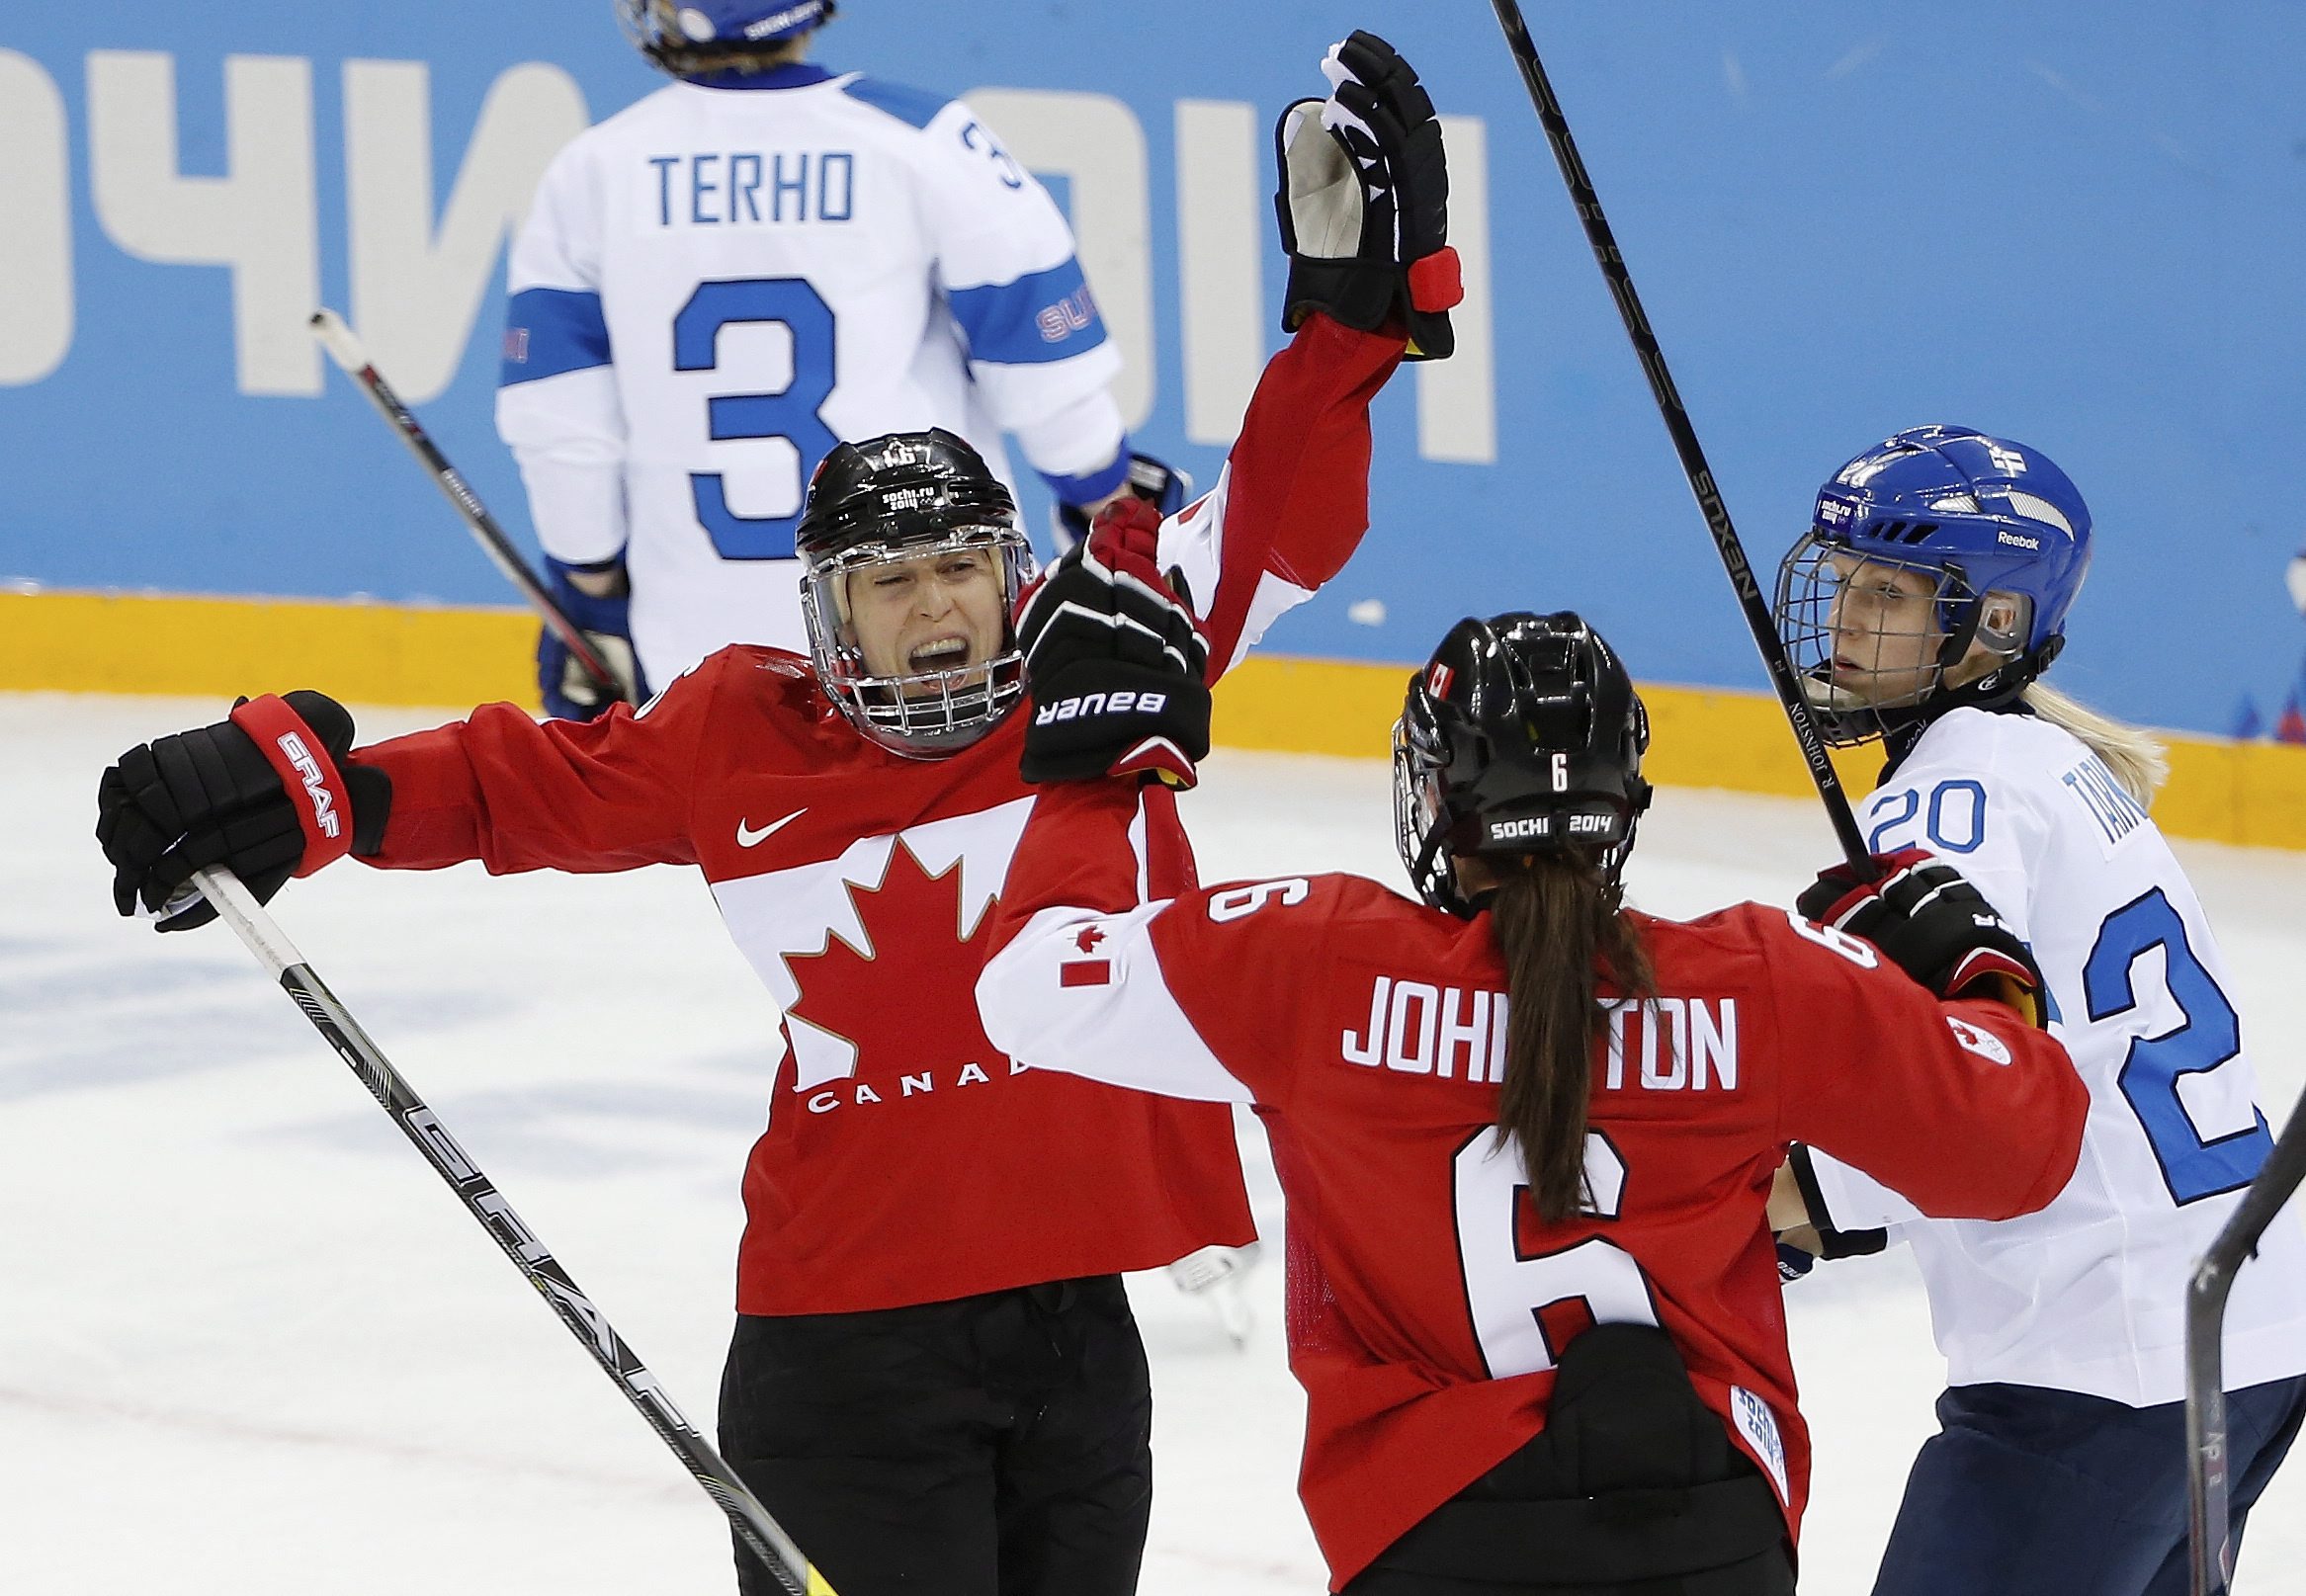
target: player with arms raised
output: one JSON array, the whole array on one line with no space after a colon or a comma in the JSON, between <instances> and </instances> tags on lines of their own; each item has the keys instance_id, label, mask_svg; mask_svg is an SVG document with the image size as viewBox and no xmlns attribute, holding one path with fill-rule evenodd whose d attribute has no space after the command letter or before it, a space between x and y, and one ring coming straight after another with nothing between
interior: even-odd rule
<instances>
[{"instance_id":1,"label":"player with arms raised","mask_svg":"<svg viewBox=\"0 0 2306 1596\"><path fill-rule=\"evenodd\" d=\"M349 714L316 693L257 701L224 722L134 749L103 777L99 823L122 908L162 907L196 868L227 864L262 897L349 850L380 868L607 871L673 862L701 868L733 937L785 1013L772 1111L745 1172L735 1332L722 1391L722 1452L844 1596L930 1590L984 1596L1118 1596L1135 1588L1150 1503L1150 1398L1144 1355L1118 1274L1251 1237L1228 1110L1156 1102L1018 1063L983 1037L972 998L994 903L1034 799L1019 774L1023 686L1008 615L1032 564L1009 492L965 441L934 429L831 450L801 523L811 654L732 646L674 680L641 712L540 724L510 704L483 708L464 722L355 750ZM1228 463L1207 498L1147 529L1160 566L1203 597L1209 634L1228 663L1344 562L1367 523L1368 405L1407 349L1444 350L1455 290L1438 125L1413 73L1381 42L1360 34L1330 56L1331 100L1294 124L1285 217L1295 340L1269 364ZM1138 819L1151 881L1179 887L1186 855L1173 810L1156 792ZM1060 609L1097 585L1072 565L1040 589ZM1166 699L1131 704L1149 729L1174 713ZM739 1557L747 1590L767 1591L767 1576ZM313 768L303 782L282 739Z\"/></svg>"},{"instance_id":2,"label":"player with arms raised","mask_svg":"<svg viewBox=\"0 0 2306 1596\"><path fill-rule=\"evenodd\" d=\"M1793 1590L1790 1546L1807 1496L1809 1449L1796 1401L1765 1204L1790 1137L1817 1137L1939 1214L2002 1218L2040 1206L2066 1182L2080 1141L2086 1096L2055 1043L2005 1007L1962 995L1985 973L2030 981L2023 951L1950 869L1922 892L1868 897L1867 931L1933 993L1853 938L1751 903L1683 925L1622 909L1619 876L1650 794L1640 775L1647 716L1617 657L1575 614L1461 621L1410 684L1395 741L1397 841L1422 904L1350 875L1247 882L1142 900L1128 830L1140 798L1084 748L1045 749L1037 715L1026 749L1041 774L1089 777L1047 789L1025 832L978 994L988 1036L1041 1066L1186 1098L1254 1103L1268 1131L1288 1205L1291 1362L1309 1397L1301 1493L1338 1589L1360 1596L1772 1596ZM1194 626L1147 560L1120 552L1110 584L1123 628L1034 603L1020 623L1037 706L1192 680L1201 662ZM1132 752L1177 782L1192 776L1174 749Z\"/></svg>"},{"instance_id":3,"label":"player with arms raised","mask_svg":"<svg viewBox=\"0 0 2306 1596\"><path fill-rule=\"evenodd\" d=\"M796 537L805 486L837 442L940 427L965 439L1006 484L1005 430L1076 520L1129 484L1174 510L1180 481L1156 462L1133 459L1110 383L1121 367L1055 203L964 102L804 60L810 41L836 10L830 0L618 0L618 12L649 62L678 80L577 136L551 163L508 259L510 300L496 420L519 462L557 598L611 659L658 686L731 641L804 649ZM609 704L549 631L540 639L540 679L549 712L582 719Z\"/></svg>"},{"instance_id":4,"label":"player with arms raised","mask_svg":"<svg viewBox=\"0 0 2306 1596\"><path fill-rule=\"evenodd\" d=\"M2187 1589L2182 1313L2189 1274L2271 1146L2222 958L2184 873L2147 812L2165 766L2152 738L2084 708L2037 679L2064 650L2066 620L2091 561L2091 514L2071 479L2037 449L1955 426L1902 432L1849 461L1818 493L1812 527L1780 566L1778 627L1830 741L1883 740L1890 762L1859 819L1873 851L1922 850L1955 862L2039 960L2049 1010L2092 1097L2085 1154L2074 1182L2043 1212L2003 1223L1933 1220L1824 1154L1793 1161L1830 1254L1880 1245L1880 1228L1915 1246L1952 1386L1937 1403L1942 1429L1918 1455L1874 1590L1882 1596L2055 1590L2082 1596L2177 1596ZM2306 1401L2306 1241L2293 1218L2274 1223L2237 1279L2225 1321L2233 1535L2289 1447ZM1801 901L1831 919L1847 875L1832 871Z\"/></svg>"}]
</instances>

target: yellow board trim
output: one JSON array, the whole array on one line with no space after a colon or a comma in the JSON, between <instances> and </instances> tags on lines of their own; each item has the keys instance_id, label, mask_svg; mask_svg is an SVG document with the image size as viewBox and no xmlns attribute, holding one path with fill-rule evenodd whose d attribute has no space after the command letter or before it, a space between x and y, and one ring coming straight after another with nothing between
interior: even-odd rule
<instances>
[{"instance_id":1,"label":"yellow board trim","mask_svg":"<svg viewBox=\"0 0 2306 1596\"><path fill-rule=\"evenodd\" d=\"M1411 667L1252 654L1217 688L1215 733L1224 745L1362 758L1385 758ZM2172 775L2153 810L2157 822L2172 835L2252 846L2306 849L2306 746L2210 738L2164 732ZM1653 742L1644 773L1659 785L1809 797L1815 790L1774 696L1646 683L1640 688L1652 718ZM1877 748L1837 751L1835 766L1853 799L1870 792L1881 761Z\"/></svg>"},{"instance_id":2,"label":"yellow board trim","mask_svg":"<svg viewBox=\"0 0 2306 1596\"><path fill-rule=\"evenodd\" d=\"M0 689L230 697L313 686L354 704L471 706L496 700L536 704L533 658L538 624L524 612L508 608L408 606L348 602L49 592L0 592Z\"/></svg>"},{"instance_id":3,"label":"yellow board trim","mask_svg":"<svg viewBox=\"0 0 2306 1596\"><path fill-rule=\"evenodd\" d=\"M42 591L0 593L0 689L225 697L313 686L353 703L465 707L499 700L534 706L535 621L519 609ZM1226 746L1383 759L1410 667L1253 654L1219 686L1215 730ZM2306 747L2168 733L2172 777L2153 813L2166 832L2244 845L2306 849ZM1813 791L1774 699L1762 694L1645 684L1654 736L1647 774L1661 784L1801 797ZM1845 786L1854 798L1869 790L1879 755L1863 749L1836 759Z\"/></svg>"}]
</instances>

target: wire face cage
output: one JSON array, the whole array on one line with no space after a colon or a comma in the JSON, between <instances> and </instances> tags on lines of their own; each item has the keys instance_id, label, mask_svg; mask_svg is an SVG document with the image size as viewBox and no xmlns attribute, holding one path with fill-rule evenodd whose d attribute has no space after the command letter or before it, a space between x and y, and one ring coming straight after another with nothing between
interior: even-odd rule
<instances>
[{"instance_id":1,"label":"wire face cage","mask_svg":"<svg viewBox=\"0 0 2306 1596\"><path fill-rule=\"evenodd\" d=\"M867 739L907 757L932 758L954 753L980 740L1023 699L1023 657L1004 619L1001 649L990 658L948 669L876 675L868 666L850 622L849 587L851 577L884 566L940 560L957 553L989 550L996 562L1002 616L1013 614L1019 595L1036 571L1028 541L1014 525L963 525L934 540L856 544L834 554L811 560L804 582L804 617L819 681L836 706Z\"/></svg>"},{"instance_id":2,"label":"wire face cage","mask_svg":"<svg viewBox=\"0 0 2306 1596\"><path fill-rule=\"evenodd\" d=\"M1931 699L1980 644L1986 657L1966 673L1975 676L2022 653L2030 605L2020 594L1979 595L1954 565L1858 554L1845 540L1812 531L1781 563L1773 614L1789 661L1826 740L1841 747L1881 738L1898 712L1916 709Z\"/></svg>"}]
</instances>

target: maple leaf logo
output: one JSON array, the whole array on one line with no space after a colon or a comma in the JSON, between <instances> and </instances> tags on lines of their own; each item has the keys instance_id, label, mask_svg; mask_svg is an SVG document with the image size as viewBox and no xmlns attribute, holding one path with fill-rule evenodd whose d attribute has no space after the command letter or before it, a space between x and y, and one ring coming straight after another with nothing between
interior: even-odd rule
<instances>
[{"instance_id":1,"label":"maple leaf logo","mask_svg":"<svg viewBox=\"0 0 2306 1596\"><path fill-rule=\"evenodd\" d=\"M1106 939L1106 934L1099 928L1093 925L1082 929L1075 937L1075 946L1082 955L1092 953L1096 946Z\"/></svg>"},{"instance_id":2,"label":"maple leaf logo","mask_svg":"<svg viewBox=\"0 0 2306 1596\"><path fill-rule=\"evenodd\" d=\"M786 955L785 963L802 994L786 1012L856 1050L855 1077L887 1079L943 1065L973 1063L987 1067L1003 1056L983 1034L975 998L975 984L987 956L987 914L980 914L976 928L963 935L962 859L932 876L901 837L895 842L884 879L878 888L844 882L863 934L861 948L835 930L819 954Z\"/></svg>"}]
</instances>

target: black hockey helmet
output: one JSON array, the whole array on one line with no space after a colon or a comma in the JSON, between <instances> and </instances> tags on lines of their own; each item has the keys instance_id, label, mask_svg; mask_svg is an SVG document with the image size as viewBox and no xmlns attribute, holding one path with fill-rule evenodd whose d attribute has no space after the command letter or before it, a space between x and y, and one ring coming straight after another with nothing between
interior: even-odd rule
<instances>
[{"instance_id":1,"label":"black hockey helmet","mask_svg":"<svg viewBox=\"0 0 2306 1596\"><path fill-rule=\"evenodd\" d=\"M1397 844L1416 890L1428 904L1468 917L1475 909L1459 890L1449 862L1454 855L1518 855L1591 849L1613 881L1632 845L1637 821L1652 798L1639 768L1650 738L1646 711L1616 653L1580 616L1564 612L1543 616L1523 612L1458 622L1411 683L1394 738Z\"/></svg>"},{"instance_id":2,"label":"black hockey helmet","mask_svg":"<svg viewBox=\"0 0 2306 1596\"><path fill-rule=\"evenodd\" d=\"M864 542L888 545L929 539L960 525L1015 524L1019 517L1013 496L970 443L942 428L920 433L897 433L856 443L842 442L826 455L812 475L796 535L797 551L804 560L822 559Z\"/></svg>"},{"instance_id":3,"label":"black hockey helmet","mask_svg":"<svg viewBox=\"0 0 2306 1596\"><path fill-rule=\"evenodd\" d=\"M951 432L935 429L836 445L811 477L795 543L804 565L803 608L817 675L828 696L867 738L905 755L935 758L975 743L1022 699L1022 658L1007 632L995 656L955 668L875 675L868 667L850 620L849 580L874 565L929 559L964 550L986 549L995 561L1005 618L1035 569L1011 492L971 445Z\"/></svg>"}]
</instances>

